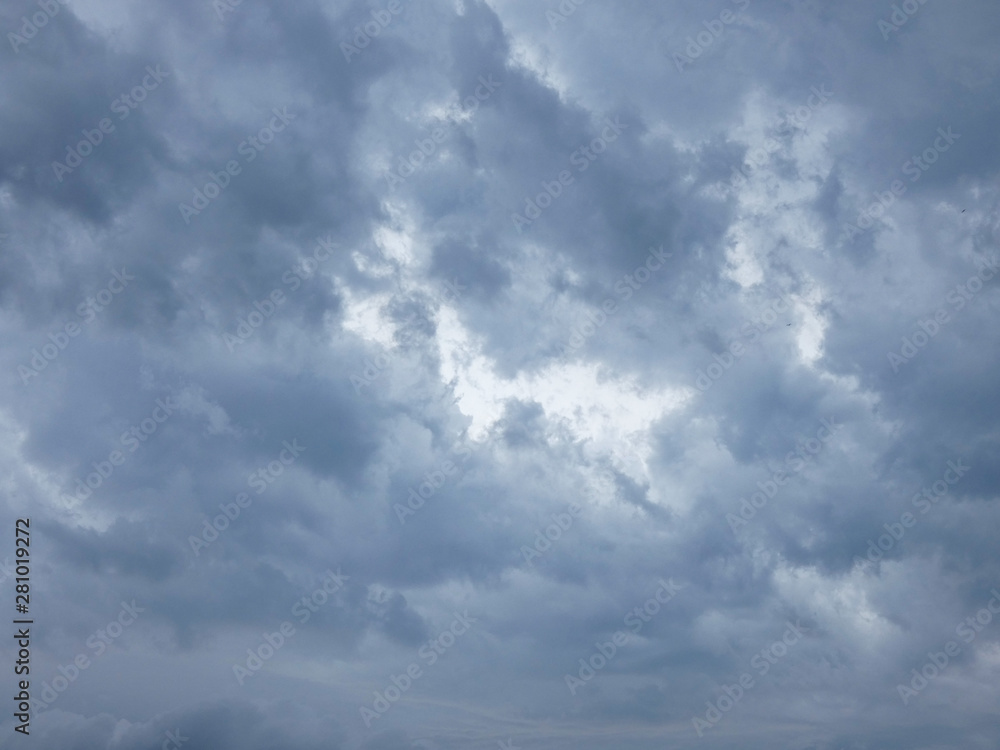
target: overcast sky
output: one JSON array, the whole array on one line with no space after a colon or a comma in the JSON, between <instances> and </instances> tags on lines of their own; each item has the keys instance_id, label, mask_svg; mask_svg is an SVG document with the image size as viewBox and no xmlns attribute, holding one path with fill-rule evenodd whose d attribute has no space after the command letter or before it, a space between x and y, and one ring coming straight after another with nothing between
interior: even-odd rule
<instances>
[{"instance_id":1,"label":"overcast sky","mask_svg":"<svg viewBox=\"0 0 1000 750\"><path fill-rule=\"evenodd\" d=\"M2 643L6 691L0 748L247 750L663 750L995 750L1000 744L999 367L1000 301L1000 9L994 0L562 0L5 0L0 9L0 431L4 536L0 593L10 614L31 619L29 675L15 676L18 639ZM30 613L15 614L15 523L30 518ZM16 719L18 679L30 681L30 736Z\"/></svg>"}]
</instances>

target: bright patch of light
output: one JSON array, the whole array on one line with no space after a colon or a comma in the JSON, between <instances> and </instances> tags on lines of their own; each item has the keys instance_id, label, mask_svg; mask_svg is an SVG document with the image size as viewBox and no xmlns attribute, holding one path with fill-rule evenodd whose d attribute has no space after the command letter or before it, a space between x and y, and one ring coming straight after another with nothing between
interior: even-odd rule
<instances>
[{"instance_id":1,"label":"bright patch of light","mask_svg":"<svg viewBox=\"0 0 1000 750\"><path fill-rule=\"evenodd\" d=\"M796 342L799 348L801 358L810 364L814 364L823 354L823 343L825 334L826 322L816 313L822 302L822 294L819 287L813 287L802 297L796 298L794 306L800 321L796 334Z\"/></svg>"},{"instance_id":2,"label":"bright patch of light","mask_svg":"<svg viewBox=\"0 0 1000 750\"><path fill-rule=\"evenodd\" d=\"M727 277L739 283L744 289L763 282L764 274L761 265L752 251L747 237L738 226L730 233L733 238L733 242L727 251L726 256L728 266L725 273Z\"/></svg>"},{"instance_id":3,"label":"bright patch of light","mask_svg":"<svg viewBox=\"0 0 1000 750\"><path fill-rule=\"evenodd\" d=\"M344 298L343 308L344 312L342 325L344 329L357 335L364 340L377 343L386 348L391 348L394 343L394 332L387 324L382 310L392 298L390 294L355 296L345 287L342 291Z\"/></svg>"},{"instance_id":4,"label":"bright patch of light","mask_svg":"<svg viewBox=\"0 0 1000 750\"><path fill-rule=\"evenodd\" d=\"M442 307L438 322L438 342L441 352L443 380L455 382L459 409L473 420L469 431L474 439L483 439L490 428L502 415L506 400L514 398L539 403L548 415L566 420L577 437L600 445L635 444L637 435L646 432L653 423L668 411L680 407L690 394L683 390L641 390L631 379L614 375L593 364L561 363L550 366L538 374L521 374L515 379L502 379L449 307Z\"/></svg>"}]
</instances>

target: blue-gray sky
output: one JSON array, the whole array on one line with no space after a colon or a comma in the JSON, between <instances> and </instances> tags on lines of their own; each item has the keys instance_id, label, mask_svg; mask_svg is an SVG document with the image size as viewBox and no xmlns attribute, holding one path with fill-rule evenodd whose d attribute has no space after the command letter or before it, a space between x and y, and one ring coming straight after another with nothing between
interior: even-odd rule
<instances>
[{"instance_id":1,"label":"blue-gray sky","mask_svg":"<svg viewBox=\"0 0 1000 750\"><path fill-rule=\"evenodd\" d=\"M0 10L0 409L5 541L0 596L14 619L15 519L31 520L30 737L16 733L16 639L3 644L8 696L0 747L221 750L570 749L994 750L1000 742L1000 637L998 328L1000 263L1000 8L990 0L881 2L797 0L241 0L7 0Z\"/></svg>"}]
</instances>

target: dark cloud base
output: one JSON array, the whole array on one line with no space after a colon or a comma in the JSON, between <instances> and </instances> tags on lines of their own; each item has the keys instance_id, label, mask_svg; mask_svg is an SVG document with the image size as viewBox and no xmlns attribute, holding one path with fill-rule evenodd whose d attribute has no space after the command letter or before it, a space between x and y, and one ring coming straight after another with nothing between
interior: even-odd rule
<instances>
[{"instance_id":1,"label":"dark cloud base","mask_svg":"<svg viewBox=\"0 0 1000 750\"><path fill-rule=\"evenodd\" d=\"M31 697L40 701L25 737L10 714L0 725L1 746L106 750L229 748L712 748L827 750L996 749L1000 590L997 490L1000 217L997 132L1000 13L994 3L879 3L778 0L612 4L595 0L212 1L12 0L0 7L0 285L5 521L31 517ZM0 550L0 591L14 603L14 545ZM345 577L334 593L322 588L332 570Z\"/></svg>"}]
</instances>

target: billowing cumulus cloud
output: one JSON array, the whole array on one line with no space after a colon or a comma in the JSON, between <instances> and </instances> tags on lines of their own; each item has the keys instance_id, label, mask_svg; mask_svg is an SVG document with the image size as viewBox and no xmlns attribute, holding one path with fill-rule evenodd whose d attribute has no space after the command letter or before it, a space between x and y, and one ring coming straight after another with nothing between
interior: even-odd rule
<instances>
[{"instance_id":1,"label":"billowing cumulus cloud","mask_svg":"<svg viewBox=\"0 0 1000 750\"><path fill-rule=\"evenodd\" d=\"M0 746L102 750L170 748L723 748L821 750L994 748L1000 644L997 364L1000 262L999 15L994 3L733 0L611 3L601 0L151 0L11 0L0 9L0 305L5 545L0 590L17 623L4 648L9 700Z\"/></svg>"}]
</instances>

